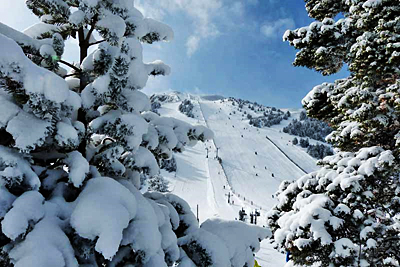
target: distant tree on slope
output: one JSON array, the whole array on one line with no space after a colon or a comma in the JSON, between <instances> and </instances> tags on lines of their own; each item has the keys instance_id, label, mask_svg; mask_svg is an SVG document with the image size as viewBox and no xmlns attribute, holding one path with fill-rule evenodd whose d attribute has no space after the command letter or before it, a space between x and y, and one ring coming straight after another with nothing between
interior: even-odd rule
<instances>
[{"instance_id":1,"label":"distant tree on slope","mask_svg":"<svg viewBox=\"0 0 400 267\"><path fill-rule=\"evenodd\" d=\"M194 118L193 110L194 106L190 99L185 99L179 106L178 108L180 112L191 118Z\"/></svg>"},{"instance_id":2,"label":"distant tree on slope","mask_svg":"<svg viewBox=\"0 0 400 267\"><path fill-rule=\"evenodd\" d=\"M292 142L293 145L297 145L299 142L297 138L295 137Z\"/></svg>"},{"instance_id":3,"label":"distant tree on slope","mask_svg":"<svg viewBox=\"0 0 400 267\"><path fill-rule=\"evenodd\" d=\"M162 175L158 174L148 179L148 184L150 192L151 191L162 192L168 192L168 182Z\"/></svg>"},{"instance_id":4,"label":"distant tree on slope","mask_svg":"<svg viewBox=\"0 0 400 267\"><path fill-rule=\"evenodd\" d=\"M307 137L311 138L315 140L322 141L324 142L326 137L332 132L332 130L327 123L317 120L306 117L302 120L293 119L287 126L282 129L283 132L302 137Z\"/></svg>"},{"instance_id":5,"label":"distant tree on slope","mask_svg":"<svg viewBox=\"0 0 400 267\"><path fill-rule=\"evenodd\" d=\"M283 38L299 51L294 62L294 66L304 66L328 75L338 72L345 63L351 73L349 77L317 86L303 99L303 104L309 116L328 122L334 130L327 139L335 147L341 150L337 155L325 157L321 162L322 167L319 171L308 174L293 182L284 182L277 193L279 202L269 214L269 224L272 229L274 242L278 249L291 252L290 266L316 265L321 266L400 266L400 248L400 175L399 171L400 121L400 79L400 6L398 0L359 0L355 1L335 0L305 0L309 16L315 19L309 26L286 32Z\"/></svg>"},{"instance_id":6,"label":"distant tree on slope","mask_svg":"<svg viewBox=\"0 0 400 267\"><path fill-rule=\"evenodd\" d=\"M152 177L159 174L159 160L170 158L173 150L180 151L186 145L211 138L212 133L204 127L190 125L172 118L165 118L149 111L151 107L148 97L140 91L146 84L149 75L168 75L170 68L159 61L143 64L142 43L171 40L173 31L166 25L145 17L135 8L132 0L26 0L26 4L42 21L21 33L0 23L0 219L0 266L32 267L119 266L242 266L254 262L253 252L259 247L259 241L268 235L268 231L236 222L208 220L200 227L188 204L177 196L157 192L141 194L139 190L141 173ZM67 38L75 38L79 44L79 64L67 63L63 57L64 43ZM98 32L99 40L94 39L94 32ZM69 72L63 69L64 64L70 68ZM238 242L229 242L235 237ZM89 48L95 48L90 54Z\"/></svg>"}]
</instances>

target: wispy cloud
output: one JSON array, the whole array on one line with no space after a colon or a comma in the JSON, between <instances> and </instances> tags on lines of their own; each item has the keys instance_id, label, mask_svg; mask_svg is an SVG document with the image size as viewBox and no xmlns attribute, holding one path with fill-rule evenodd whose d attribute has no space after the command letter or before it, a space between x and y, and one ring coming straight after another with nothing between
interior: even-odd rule
<instances>
[{"instance_id":1,"label":"wispy cloud","mask_svg":"<svg viewBox=\"0 0 400 267\"><path fill-rule=\"evenodd\" d=\"M295 27L295 23L293 19L291 18L282 18L272 22L268 22L263 24L260 29L261 33L266 37L271 39L278 38L282 37L282 36L287 29L292 29Z\"/></svg>"},{"instance_id":2,"label":"wispy cloud","mask_svg":"<svg viewBox=\"0 0 400 267\"><path fill-rule=\"evenodd\" d=\"M200 38L198 36L192 35L187 39L186 45L187 49L187 53L189 57L194 54L197 50L199 46Z\"/></svg>"},{"instance_id":3,"label":"wispy cloud","mask_svg":"<svg viewBox=\"0 0 400 267\"><path fill-rule=\"evenodd\" d=\"M217 20L221 20L222 17L226 20L233 20L232 17L243 16L245 9L245 5L243 0L235 0L237 1L228 0L158 0L148 1L144 0L135 0L135 5L145 16L152 17L159 20L163 20L167 12L175 15L181 13L182 13L189 19L193 29L193 34L187 37L186 45L187 49L187 54L190 58L200 47L202 42L206 39L215 37L220 35L220 30L217 24ZM246 2L253 5L257 4L259 0L247 0Z\"/></svg>"}]
</instances>

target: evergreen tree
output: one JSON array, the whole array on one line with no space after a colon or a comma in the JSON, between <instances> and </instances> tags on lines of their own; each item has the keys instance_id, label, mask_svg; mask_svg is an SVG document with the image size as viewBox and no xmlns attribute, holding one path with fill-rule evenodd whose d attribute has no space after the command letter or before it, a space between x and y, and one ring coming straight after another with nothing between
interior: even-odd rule
<instances>
[{"instance_id":1,"label":"evergreen tree","mask_svg":"<svg viewBox=\"0 0 400 267\"><path fill-rule=\"evenodd\" d=\"M299 120L302 121L306 119L307 119L307 113L305 111L301 111L300 113Z\"/></svg>"},{"instance_id":2,"label":"evergreen tree","mask_svg":"<svg viewBox=\"0 0 400 267\"><path fill-rule=\"evenodd\" d=\"M175 172L177 171L177 167L176 160L174 156L173 155L171 159L162 159L160 164L160 168L163 169L164 169L169 172Z\"/></svg>"},{"instance_id":3,"label":"evergreen tree","mask_svg":"<svg viewBox=\"0 0 400 267\"><path fill-rule=\"evenodd\" d=\"M294 62L294 66L304 66L328 75L338 72L345 63L351 72L349 77L317 86L303 99L303 104L309 116L328 122L335 129L327 138L340 152L333 156L328 156L321 161L321 170L308 174L296 181L282 183L278 193L279 204L275 206L269 215L269 224L274 233L273 238L278 249L291 252L291 266L317 265L322 266L399 266L400 226L399 142L400 82L399 78L400 70L400 6L398 0L358 0L354 1L336 0L327 1L317 0L306 0L306 7L310 16L316 20L307 27L285 32L284 38L299 51Z\"/></svg>"},{"instance_id":4,"label":"evergreen tree","mask_svg":"<svg viewBox=\"0 0 400 267\"><path fill-rule=\"evenodd\" d=\"M293 145L297 145L299 142L297 138L295 137L292 142Z\"/></svg>"},{"instance_id":5,"label":"evergreen tree","mask_svg":"<svg viewBox=\"0 0 400 267\"><path fill-rule=\"evenodd\" d=\"M168 192L168 182L162 175L158 174L148 179L148 184L150 192L151 191L162 192Z\"/></svg>"},{"instance_id":6,"label":"evergreen tree","mask_svg":"<svg viewBox=\"0 0 400 267\"><path fill-rule=\"evenodd\" d=\"M300 146L303 148L307 148L309 145L309 140L307 139L301 138L299 142Z\"/></svg>"},{"instance_id":7,"label":"evergreen tree","mask_svg":"<svg viewBox=\"0 0 400 267\"><path fill-rule=\"evenodd\" d=\"M185 99L179 106L178 108L180 112L191 118L194 118L193 110L194 106L190 99Z\"/></svg>"},{"instance_id":8,"label":"evergreen tree","mask_svg":"<svg viewBox=\"0 0 400 267\"><path fill-rule=\"evenodd\" d=\"M185 145L211 138L213 133L201 126L195 127L172 118L164 118L150 111L151 106L148 97L140 91L146 84L149 75L168 75L170 68L160 61L143 64L142 43L172 40L173 32L168 26L143 16L135 7L132 0L113 1L109 0L27 0L26 5L42 20L23 33L14 30L0 23L0 188L0 218L1 224L0 265L22 267L125 266L194 266L194 261L200 266L204 266L199 257L188 245L190 239L209 257L206 262L225 262L233 266L242 266L254 259L247 252L268 235L267 231L218 220L210 220L200 227L188 204L174 195L157 193L140 194L140 175L152 177L159 174L159 160L171 158L172 151L181 151ZM68 37L77 39L80 51L78 64L67 63L63 58L64 42ZM226 228L225 235L235 235L235 231L250 232L249 239L232 244L211 229ZM221 247L236 253L221 254L217 247L207 245L216 240ZM94 32L98 32L99 40L94 39ZM62 67L67 65L71 70L67 71Z\"/></svg>"}]
</instances>

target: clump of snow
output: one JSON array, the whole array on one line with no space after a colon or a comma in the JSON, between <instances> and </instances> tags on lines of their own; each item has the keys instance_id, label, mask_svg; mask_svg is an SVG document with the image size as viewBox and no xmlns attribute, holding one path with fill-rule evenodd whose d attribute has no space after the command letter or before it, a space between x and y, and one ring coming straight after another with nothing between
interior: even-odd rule
<instances>
[{"instance_id":1,"label":"clump of snow","mask_svg":"<svg viewBox=\"0 0 400 267\"><path fill-rule=\"evenodd\" d=\"M44 44L50 44L50 42L48 39L44 40L39 40L33 39L27 35L12 28L0 22L0 35L3 36L7 37L24 46L29 47L37 51L39 51L40 47ZM6 47L6 43L2 41L2 43L1 41L2 47Z\"/></svg>"},{"instance_id":2,"label":"clump of snow","mask_svg":"<svg viewBox=\"0 0 400 267\"><path fill-rule=\"evenodd\" d=\"M4 218L5 215L11 207L16 198L14 195L9 192L6 188L2 187L0 187L0 218Z\"/></svg>"},{"instance_id":3,"label":"clump of snow","mask_svg":"<svg viewBox=\"0 0 400 267\"><path fill-rule=\"evenodd\" d=\"M17 62L24 76L23 80L24 89L29 93L43 94L48 99L57 103L61 103L65 101L69 95L69 89L67 84L62 78L47 70L39 67L26 57L20 47L12 40L0 34L0 43L1 41L3 51L0 55L0 60L3 65L11 65Z\"/></svg>"},{"instance_id":4,"label":"clump of snow","mask_svg":"<svg viewBox=\"0 0 400 267\"><path fill-rule=\"evenodd\" d=\"M347 238L342 238L334 242L334 246L336 255L340 256L345 258L351 256L356 251L356 247L355 246L351 240Z\"/></svg>"},{"instance_id":5,"label":"clump of snow","mask_svg":"<svg viewBox=\"0 0 400 267\"><path fill-rule=\"evenodd\" d=\"M175 231L179 226L180 220L179 215L175 208L174 207L170 202L172 199L176 199L170 197L170 194L164 194L157 192L147 192L143 195L147 198L155 200L158 203L165 205L169 210L169 216L172 227Z\"/></svg>"},{"instance_id":6,"label":"clump of snow","mask_svg":"<svg viewBox=\"0 0 400 267\"><path fill-rule=\"evenodd\" d=\"M157 162L154 156L149 150L145 148L140 146L135 153L126 153L123 157L124 162L127 163L129 160L129 165L133 168L143 168L147 170L148 175L152 176L156 175L159 171L159 167Z\"/></svg>"},{"instance_id":7,"label":"clump of snow","mask_svg":"<svg viewBox=\"0 0 400 267\"><path fill-rule=\"evenodd\" d=\"M170 75L171 71L171 68L163 62L160 60L156 60L156 61L149 63L146 64L147 71L150 76L150 74L154 75L161 74L165 76L166 75Z\"/></svg>"},{"instance_id":8,"label":"clump of snow","mask_svg":"<svg viewBox=\"0 0 400 267\"><path fill-rule=\"evenodd\" d=\"M161 250L161 234L158 229L159 228L157 215L148 200L129 182L124 179L119 182L129 190L136 200L137 206L137 210L135 218L130 223L128 227L124 231L123 236L122 245L130 245L134 250L145 252L145 257L142 262L146 263Z\"/></svg>"},{"instance_id":9,"label":"clump of snow","mask_svg":"<svg viewBox=\"0 0 400 267\"><path fill-rule=\"evenodd\" d=\"M100 77L96 79L95 80L92 84L93 89L99 94L103 94L107 92L108 92L109 88L110 81L110 77L109 75L100 76Z\"/></svg>"},{"instance_id":10,"label":"clump of snow","mask_svg":"<svg viewBox=\"0 0 400 267\"><path fill-rule=\"evenodd\" d=\"M35 172L31 169L29 162L25 159L18 153L10 148L7 148L3 146L0 146L0 163L4 166L13 168L19 172L23 174L23 179L25 184L29 186L32 190L36 190L40 188L41 183L39 178ZM1 184L8 183L3 175L1 178Z\"/></svg>"},{"instance_id":11,"label":"clump of snow","mask_svg":"<svg viewBox=\"0 0 400 267\"><path fill-rule=\"evenodd\" d=\"M57 32L60 30L58 26L52 24L48 24L43 22L39 22L29 27L23 31L23 33L32 38L37 38L41 36L43 34L48 32L53 33L53 32Z\"/></svg>"},{"instance_id":12,"label":"clump of snow","mask_svg":"<svg viewBox=\"0 0 400 267\"><path fill-rule=\"evenodd\" d=\"M90 240L94 240L98 237L95 248L97 252L101 253L106 259L110 259L115 255L122 240L124 229L128 227L129 223L135 216L138 207L134 196L123 186L113 179L105 177L100 177L89 180L86 186L76 201L76 206L71 216L71 225L79 235Z\"/></svg>"},{"instance_id":13,"label":"clump of snow","mask_svg":"<svg viewBox=\"0 0 400 267\"><path fill-rule=\"evenodd\" d=\"M220 219L207 219L201 226L201 228L217 236L224 241L225 246L228 248L229 256L231 266L244 266L246 265L251 266L254 262L253 254L259 251L260 247L260 240L264 240L272 235L269 229L251 225L238 221L227 221Z\"/></svg>"},{"instance_id":14,"label":"clump of snow","mask_svg":"<svg viewBox=\"0 0 400 267\"><path fill-rule=\"evenodd\" d=\"M41 120L31 114L22 112L10 120L5 130L10 133L13 137L15 141L15 146L24 151L28 150L33 149L38 145L42 145L45 141L45 137L50 133L51 125L50 121ZM30 131L28 136L25 131L29 127Z\"/></svg>"},{"instance_id":15,"label":"clump of snow","mask_svg":"<svg viewBox=\"0 0 400 267\"><path fill-rule=\"evenodd\" d=\"M145 23L146 31L149 33L156 33L159 35L159 39L165 41L172 41L174 37L174 33L172 29L167 25L163 23L157 21L150 18L147 18L142 21Z\"/></svg>"},{"instance_id":16,"label":"clump of snow","mask_svg":"<svg viewBox=\"0 0 400 267\"><path fill-rule=\"evenodd\" d=\"M135 111L139 113L143 112L144 111L149 111L151 106L150 102L146 94L143 93L138 90L132 90L126 89L121 92L123 96L126 101L126 106L130 112Z\"/></svg>"},{"instance_id":17,"label":"clump of snow","mask_svg":"<svg viewBox=\"0 0 400 267\"><path fill-rule=\"evenodd\" d=\"M80 26L84 21L85 17L85 13L81 10L77 10L71 14L69 18L69 22L74 25L76 26Z\"/></svg>"},{"instance_id":18,"label":"clump of snow","mask_svg":"<svg viewBox=\"0 0 400 267\"><path fill-rule=\"evenodd\" d=\"M147 133L147 123L142 117L138 115L133 113L129 114L124 114L120 111L115 110L109 112L102 116L97 118L90 123L90 127L95 131L109 127L112 127L112 125L118 125L119 128L125 127L128 131L123 133L123 137L126 144L129 149L135 151L138 149L142 141L142 136Z\"/></svg>"},{"instance_id":19,"label":"clump of snow","mask_svg":"<svg viewBox=\"0 0 400 267\"><path fill-rule=\"evenodd\" d=\"M12 240L14 240L20 236L21 234L25 233L28 228L30 222L32 221L35 223L40 220L44 216L45 212L44 205L43 207L44 198L39 192L35 191L28 191L16 199L12 205L12 209L6 214L1 224L3 233Z\"/></svg>"},{"instance_id":20,"label":"clump of snow","mask_svg":"<svg viewBox=\"0 0 400 267\"><path fill-rule=\"evenodd\" d=\"M79 139L77 130L71 125L68 123L60 121L56 125L56 130L57 134L56 134L55 138L58 143L63 146L70 145L77 147L79 143Z\"/></svg>"},{"instance_id":21,"label":"clump of snow","mask_svg":"<svg viewBox=\"0 0 400 267\"><path fill-rule=\"evenodd\" d=\"M128 82L133 88L140 89L144 88L147 83L149 74L148 70L143 62L138 60L139 59L133 59L130 64Z\"/></svg>"},{"instance_id":22,"label":"clump of snow","mask_svg":"<svg viewBox=\"0 0 400 267\"><path fill-rule=\"evenodd\" d=\"M84 158L80 152L76 151L71 151L73 152L68 153L66 159L64 160L69 170L69 179L72 184L76 187L80 187L85 179L87 174L89 173L89 164L85 158Z\"/></svg>"},{"instance_id":23,"label":"clump of snow","mask_svg":"<svg viewBox=\"0 0 400 267\"><path fill-rule=\"evenodd\" d=\"M56 53L51 45L42 45L39 51L40 55L44 57L45 58L51 56L49 57L53 56L56 56Z\"/></svg>"},{"instance_id":24,"label":"clump of snow","mask_svg":"<svg viewBox=\"0 0 400 267\"><path fill-rule=\"evenodd\" d=\"M0 115L1 113L0 120L0 128L4 128L10 120L18 114L21 109L15 104L14 104L10 98L5 92L1 91L0 92Z\"/></svg>"},{"instance_id":25,"label":"clump of snow","mask_svg":"<svg viewBox=\"0 0 400 267\"><path fill-rule=\"evenodd\" d=\"M196 258L198 261L199 259L196 255L196 253L200 253L196 250L196 246L199 246L205 250L205 254L209 257L212 263L212 266L221 267L228 267L232 266L230 260L229 251L225 243L218 237L212 233L208 231L204 230L200 228L200 229L191 232L187 235L183 237L178 239L178 243L181 247L186 246L187 248L185 252L190 255L191 254L195 254L191 257L195 262L196 266L201 265L201 262L196 262Z\"/></svg>"},{"instance_id":26,"label":"clump of snow","mask_svg":"<svg viewBox=\"0 0 400 267\"><path fill-rule=\"evenodd\" d=\"M54 266L77 267L79 266L75 256L74 251L67 236L62 228L63 223L60 219L50 216L43 219L35 225L34 229L26 235L24 242L23 242L12 249L9 254L10 257L13 261L15 267L35 267Z\"/></svg>"},{"instance_id":27,"label":"clump of snow","mask_svg":"<svg viewBox=\"0 0 400 267\"><path fill-rule=\"evenodd\" d=\"M110 31L110 35L120 38L124 35L126 29L126 25L124 20L119 16L109 13L107 13L104 17L99 20L96 25L98 27L101 29L105 29L109 31Z\"/></svg>"}]
</instances>

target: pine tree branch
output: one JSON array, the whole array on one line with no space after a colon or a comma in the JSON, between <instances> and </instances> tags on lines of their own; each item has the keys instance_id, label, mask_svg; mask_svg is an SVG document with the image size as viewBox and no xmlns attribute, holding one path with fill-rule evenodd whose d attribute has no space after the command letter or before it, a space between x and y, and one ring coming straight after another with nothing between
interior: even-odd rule
<instances>
[{"instance_id":1,"label":"pine tree branch","mask_svg":"<svg viewBox=\"0 0 400 267\"><path fill-rule=\"evenodd\" d=\"M82 69L78 68L70 63L63 60L61 60L57 61L71 68L80 73L82 71L80 70Z\"/></svg>"},{"instance_id":2,"label":"pine tree branch","mask_svg":"<svg viewBox=\"0 0 400 267\"><path fill-rule=\"evenodd\" d=\"M103 144L107 141L115 142L115 140L109 137L107 137L102 140L102 144Z\"/></svg>"},{"instance_id":3,"label":"pine tree branch","mask_svg":"<svg viewBox=\"0 0 400 267\"><path fill-rule=\"evenodd\" d=\"M88 43L89 43L90 37L92 34L95 28L95 24L97 23L98 14L96 14L93 18L91 25L91 27L86 37L85 38L85 42Z\"/></svg>"},{"instance_id":4,"label":"pine tree branch","mask_svg":"<svg viewBox=\"0 0 400 267\"><path fill-rule=\"evenodd\" d=\"M94 45L99 44L107 40L104 39L103 40L97 41L93 43L89 43L88 47L89 45L89 47Z\"/></svg>"},{"instance_id":5,"label":"pine tree branch","mask_svg":"<svg viewBox=\"0 0 400 267\"><path fill-rule=\"evenodd\" d=\"M67 1L67 3L70 7L74 7L79 8L79 5L74 4L73 1Z\"/></svg>"},{"instance_id":6,"label":"pine tree branch","mask_svg":"<svg viewBox=\"0 0 400 267\"><path fill-rule=\"evenodd\" d=\"M78 76L77 75L76 73L71 73L73 74L70 74L63 76L64 79L68 77L74 76Z\"/></svg>"}]
</instances>

